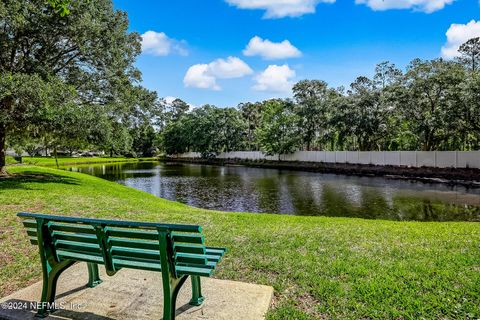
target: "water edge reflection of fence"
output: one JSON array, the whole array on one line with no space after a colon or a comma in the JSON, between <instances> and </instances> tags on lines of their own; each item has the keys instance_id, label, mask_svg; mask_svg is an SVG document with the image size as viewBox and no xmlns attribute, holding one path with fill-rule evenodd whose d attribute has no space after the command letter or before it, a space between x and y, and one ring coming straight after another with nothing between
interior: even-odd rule
<instances>
[{"instance_id":1,"label":"water edge reflection of fence","mask_svg":"<svg viewBox=\"0 0 480 320\"><path fill-rule=\"evenodd\" d=\"M217 159L231 159L285 161L314 162L337 163L362 164L416 167L457 168L476 168L480 169L480 151L300 151L290 154L268 156L259 151L238 151L234 152L222 153L217 155ZM189 152L178 155L179 158L201 158L200 153L194 152Z\"/></svg>"}]
</instances>

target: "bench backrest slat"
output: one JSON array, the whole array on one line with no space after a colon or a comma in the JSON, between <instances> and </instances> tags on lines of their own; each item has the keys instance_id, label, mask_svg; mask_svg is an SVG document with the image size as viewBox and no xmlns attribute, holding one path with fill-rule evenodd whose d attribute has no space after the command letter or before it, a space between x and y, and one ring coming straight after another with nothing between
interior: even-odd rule
<instances>
[{"instance_id":1,"label":"bench backrest slat","mask_svg":"<svg viewBox=\"0 0 480 320\"><path fill-rule=\"evenodd\" d=\"M176 232L175 232L173 233L172 234L172 238L174 242L197 244L204 245L204 239L203 235L189 234L180 234Z\"/></svg>"},{"instance_id":2,"label":"bench backrest slat","mask_svg":"<svg viewBox=\"0 0 480 320\"><path fill-rule=\"evenodd\" d=\"M140 230L136 229L134 230L130 229L126 229L106 227L105 230L108 235L108 237L113 237L133 239L152 240L158 242L158 232L155 230L149 231L151 230Z\"/></svg>"},{"instance_id":3,"label":"bench backrest slat","mask_svg":"<svg viewBox=\"0 0 480 320\"><path fill-rule=\"evenodd\" d=\"M151 250L137 249L121 247L112 247L112 256L114 259L119 258L129 257L134 258L138 258L142 259L149 260L159 261L160 257L160 253L158 249L158 244L157 246L157 250Z\"/></svg>"},{"instance_id":4,"label":"bench backrest slat","mask_svg":"<svg viewBox=\"0 0 480 320\"><path fill-rule=\"evenodd\" d=\"M77 224L70 224L53 222L49 224L49 229L52 231L61 231L74 233L81 234L90 234L95 235L95 231L93 227L92 226Z\"/></svg>"},{"instance_id":5,"label":"bench backrest slat","mask_svg":"<svg viewBox=\"0 0 480 320\"><path fill-rule=\"evenodd\" d=\"M46 215L35 214L31 213L22 212L17 214L17 216L24 218L34 219L38 218L42 218L47 221L52 221L70 223L90 225L100 225L104 224L112 227L129 228L138 228L155 230L159 228L164 228L172 231L187 232L198 233L202 232L201 226L195 225L169 224L155 223L143 222L129 221L107 220L87 218L71 217L60 216Z\"/></svg>"},{"instance_id":6,"label":"bench backrest slat","mask_svg":"<svg viewBox=\"0 0 480 320\"><path fill-rule=\"evenodd\" d=\"M82 234L70 233L54 231L52 234L53 238L57 239L58 240L64 240L82 243L93 243L98 244L97 236L88 234Z\"/></svg>"},{"instance_id":7,"label":"bench backrest slat","mask_svg":"<svg viewBox=\"0 0 480 320\"><path fill-rule=\"evenodd\" d=\"M130 248L139 249L154 250L158 250L158 245L159 247L158 241L150 241L138 239L129 239L121 238L109 237L109 242L111 246Z\"/></svg>"}]
</instances>

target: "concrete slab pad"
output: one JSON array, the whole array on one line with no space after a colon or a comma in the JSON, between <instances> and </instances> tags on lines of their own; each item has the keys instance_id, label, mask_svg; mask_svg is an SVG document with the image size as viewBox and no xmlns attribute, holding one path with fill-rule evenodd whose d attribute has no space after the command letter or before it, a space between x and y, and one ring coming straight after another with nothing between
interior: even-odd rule
<instances>
[{"instance_id":1,"label":"concrete slab pad","mask_svg":"<svg viewBox=\"0 0 480 320\"><path fill-rule=\"evenodd\" d=\"M85 286L88 279L86 263L78 263L66 271L60 276L57 290L56 304L59 309L45 319L78 319L101 320L120 319L161 319L163 310L163 298L161 278L160 273L125 269L121 270L111 278L107 276L100 265L102 283L93 289ZM233 281L202 278L202 291L206 299L202 306L193 307L188 304L191 297L191 288L189 279L180 291L177 301L177 319L181 320L190 319L198 320L217 319L231 320L236 319L263 319L270 305L273 294L273 287ZM0 300L0 319L17 320L33 319L41 294L42 282L34 284Z\"/></svg>"}]
</instances>

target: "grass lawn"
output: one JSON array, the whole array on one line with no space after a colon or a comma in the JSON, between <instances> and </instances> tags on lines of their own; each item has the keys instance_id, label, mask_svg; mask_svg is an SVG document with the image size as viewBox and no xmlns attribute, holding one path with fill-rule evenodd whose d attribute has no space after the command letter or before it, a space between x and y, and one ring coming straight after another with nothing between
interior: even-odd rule
<instances>
[{"instance_id":1,"label":"grass lawn","mask_svg":"<svg viewBox=\"0 0 480 320\"><path fill-rule=\"evenodd\" d=\"M107 157L58 157L58 162L59 166L82 164L104 163L121 162L127 162L148 161L157 160L154 158L135 158L113 157L115 158ZM22 163L25 164L43 166L56 166L56 162L54 157L22 157ZM17 164L13 157L7 157L7 164Z\"/></svg>"},{"instance_id":2,"label":"grass lawn","mask_svg":"<svg viewBox=\"0 0 480 320\"><path fill-rule=\"evenodd\" d=\"M18 176L0 179L0 297L40 279L41 271L36 247L30 245L19 219L14 215L19 211L145 221L157 221L179 223L193 223L203 225L207 245L224 246L230 248L218 271L216 277L272 285L275 289L274 305L268 315L269 319L473 319L480 318L480 224L459 222L437 223L380 221L345 218L311 217L223 212L203 210L158 198L152 195L87 175L33 166L14 166L7 169Z\"/></svg>"}]
</instances>

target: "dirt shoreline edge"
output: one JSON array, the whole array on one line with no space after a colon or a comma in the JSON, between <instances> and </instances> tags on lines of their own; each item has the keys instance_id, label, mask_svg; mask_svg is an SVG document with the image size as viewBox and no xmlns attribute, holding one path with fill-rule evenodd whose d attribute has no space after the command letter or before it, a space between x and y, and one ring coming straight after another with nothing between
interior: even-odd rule
<instances>
[{"instance_id":1,"label":"dirt shoreline edge","mask_svg":"<svg viewBox=\"0 0 480 320\"><path fill-rule=\"evenodd\" d=\"M399 180L405 180L418 181L428 183L440 183L455 186L463 186L469 188L480 188L480 169L450 168L443 168L394 166L366 165L360 164L309 162L287 161L254 160L236 159L219 159L215 158L211 159L185 158L164 157L160 160L171 162L217 165L223 166L228 165L240 165L250 167L305 171L313 172L326 173L361 176L376 176Z\"/></svg>"}]
</instances>

